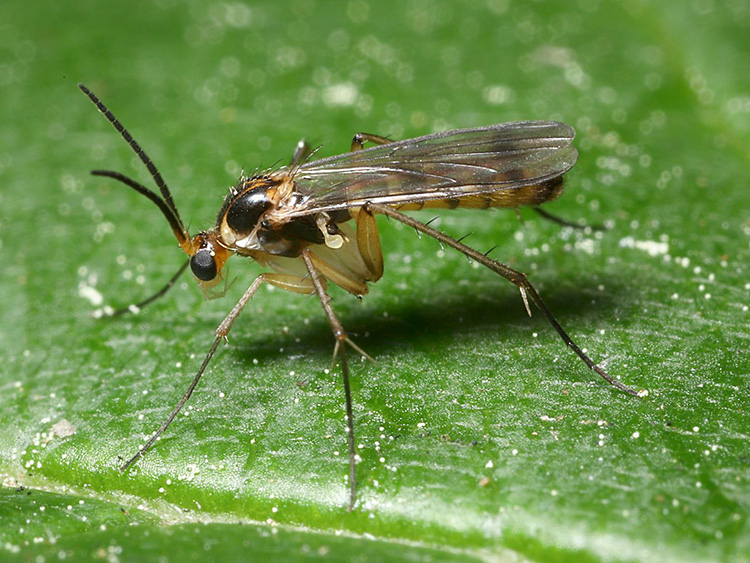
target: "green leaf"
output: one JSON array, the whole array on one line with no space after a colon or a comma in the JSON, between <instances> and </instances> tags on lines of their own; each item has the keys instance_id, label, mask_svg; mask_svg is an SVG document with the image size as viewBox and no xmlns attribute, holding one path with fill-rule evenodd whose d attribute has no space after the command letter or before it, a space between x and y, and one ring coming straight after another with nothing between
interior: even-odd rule
<instances>
[{"instance_id":1,"label":"green leaf","mask_svg":"<svg viewBox=\"0 0 750 563\"><path fill-rule=\"evenodd\" d=\"M745 180L750 164L750 9L745 2L420 2L172 3L101 6L79 0L44 7L10 1L1 6L0 251L5 269L0 285L0 470L6 488L0 490L0 556L185 560L204 552L216 557L426 559L632 560L750 560L748 431L750 199ZM530 212L457 210L442 213L435 226L475 247L526 273L553 313L591 357L629 386L648 390L648 397L631 398L606 385L570 351L538 312L529 320L514 286L398 223L379 221L387 271L362 302L333 287L333 305L349 333L377 362L351 360L359 484L357 508L347 513L347 449L340 368L330 370L333 338L317 300L263 288L246 308L185 409L150 453L125 475L117 469L161 423L184 392L210 346L214 330L261 269L241 257L229 261L231 284L224 299L205 301L187 276L160 301L135 315L96 320L94 309L137 302L166 282L183 261L166 221L146 198L87 171L112 168L152 185L142 164L75 86L86 83L118 116L158 166L192 232L211 226L226 190L241 174L287 162L300 136L321 147L319 156L345 152L357 130L401 139L440 130L524 119L557 119L575 126L580 157L562 197L544 208L569 220L608 225L604 231L574 231L542 220Z\"/></svg>"}]
</instances>

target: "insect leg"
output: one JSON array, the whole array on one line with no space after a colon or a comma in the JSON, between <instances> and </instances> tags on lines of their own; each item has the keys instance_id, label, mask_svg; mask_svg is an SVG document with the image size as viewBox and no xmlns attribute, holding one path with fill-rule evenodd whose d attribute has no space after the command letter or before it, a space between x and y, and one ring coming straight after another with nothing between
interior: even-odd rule
<instances>
[{"instance_id":1,"label":"insect leg","mask_svg":"<svg viewBox=\"0 0 750 563\"><path fill-rule=\"evenodd\" d=\"M351 152L362 150L365 142L370 142L377 145L381 145L393 142L389 139L381 136L361 132L355 134L352 140L351 147Z\"/></svg>"},{"instance_id":2,"label":"insect leg","mask_svg":"<svg viewBox=\"0 0 750 563\"><path fill-rule=\"evenodd\" d=\"M545 219L558 224L580 230L590 229L598 231L604 230L603 225L588 225L575 223L554 215L539 207L532 207L532 209Z\"/></svg>"},{"instance_id":3,"label":"insect leg","mask_svg":"<svg viewBox=\"0 0 750 563\"><path fill-rule=\"evenodd\" d=\"M330 303L331 299L326 292L319 274L316 269L310 256L310 251L307 249L301 254L309 273L309 278L319 299L330 324L335 339L334 358L338 355L341 361L342 373L344 385L347 421L349 456L349 466L350 496L348 510L353 510L356 499L356 474L355 469L356 459L352 403L347 360L346 351L346 343L366 356L348 337L341 323L335 314Z\"/></svg>"},{"instance_id":4,"label":"insect leg","mask_svg":"<svg viewBox=\"0 0 750 563\"><path fill-rule=\"evenodd\" d=\"M638 396L639 393L616 380L603 369L594 363L571 338L544 304L541 298L524 274L490 258L445 234L385 205L369 202L362 206L364 210L369 210L386 215L430 236L442 243L455 249L500 275L518 287L521 291L523 296L531 299L541 311L568 347L572 349L586 365L613 386L631 395Z\"/></svg>"},{"instance_id":5,"label":"insect leg","mask_svg":"<svg viewBox=\"0 0 750 563\"><path fill-rule=\"evenodd\" d=\"M368 210L360 209L357 218L357 242L358 250L361 256L372 276L370 281L377 281L382 277L384 270L384 266L377 224L374 215Z\"/></svg>"},{"instance_id":6,"label":"insect leg","mask_svg":"<svg viewBox=\"0 0 750 563\"><path fill-rule=\"evenodd\" d=\"M216 337L193 380L180 400L159 428L148 441L136 454L120 467L120 471L124 472L148 451L168 427L189 399L218 347L219 343L226 338L234 322L244 307L264 282L281 288L299 293L309 293L313 288L309 280L286 274L266 273L258 276L253 282L227 316L215 331Z\"/></svg>"},{"instance_id":7,"label":"insect leg","mask_svg":"<svg viewBox=\"0 0 750 563\"><path fill-rule=\"evenodd\" d=\"M104 316L111 317L133 312L141 309L162 296L173 286L186 269L189 263L188 259L165 285L157 292L149 297L135 304L120 308L110 312L104 311L97 311L96 316Z\"/></svg>"}]
</instances>

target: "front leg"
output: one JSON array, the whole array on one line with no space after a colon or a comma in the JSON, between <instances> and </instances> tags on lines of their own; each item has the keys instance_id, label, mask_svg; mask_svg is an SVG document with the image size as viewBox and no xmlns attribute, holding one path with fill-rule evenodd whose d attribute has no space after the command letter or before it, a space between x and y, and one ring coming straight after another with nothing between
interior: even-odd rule
<instances>
[{"instance_id":1,"label":"front leg","mask_svg":"<svg viewBox=\"0 0 750 563\"><path fill-rule=\"evenodd\" d=\"M213 343L191 383L173 410L143 447L125 463L119 469L123 473L148 451L168 427L189 399L222 340L225 340L234 322L245 306L255 294L263 283L267 283L285 290L306 294L314 289L309 279L287 274L273 273L265 273L258 276L245 292L238 302L215 331L215 338Z\"/></svg>"}]
</instances>

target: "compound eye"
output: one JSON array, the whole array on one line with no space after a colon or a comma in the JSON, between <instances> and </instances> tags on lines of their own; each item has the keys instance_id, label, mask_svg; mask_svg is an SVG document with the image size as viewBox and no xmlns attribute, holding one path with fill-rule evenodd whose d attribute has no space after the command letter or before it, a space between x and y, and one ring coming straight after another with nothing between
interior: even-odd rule
<instances>
[{"instance_id":1,"label":"compound eye","mask_svg":"<svg viewBox=\"0 0 750 563\"><path fill-rule=\"evenodd\" d=\"M217 266L215 258L211 250L205 248L199 250L191 257L190 262L191 269L195 277L202 281L211 281L217 277Z\"/></svg>"}]
</instances>

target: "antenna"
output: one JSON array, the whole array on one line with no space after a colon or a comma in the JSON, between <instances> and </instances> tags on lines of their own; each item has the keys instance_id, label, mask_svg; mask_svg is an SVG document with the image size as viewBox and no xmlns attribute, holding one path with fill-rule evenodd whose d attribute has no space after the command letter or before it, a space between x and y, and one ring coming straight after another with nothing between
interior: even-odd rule
<instances>
[{"instance_id":1,"label":"antenna","mask_svg":"<svg viewBox=\"0 0 750 563\"><path fill-rule=\"evenodd\" d=\"M186 230L175 205L170 191L158 170L152 161L122 124L99 98L84 85L79 83L79 87L119 133L123 139L127 142L148 170L161 193L162 197L143 185L118 172L103 170L95 170L90 173L96 176L103 176L112 178L124 184L145 196L158 206L167 219L180 243L186 242L188 238Z\"/></svg>"}]
</instances>

